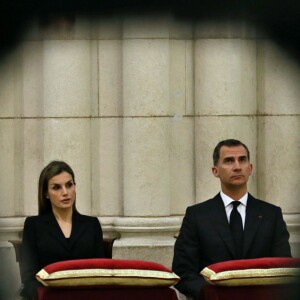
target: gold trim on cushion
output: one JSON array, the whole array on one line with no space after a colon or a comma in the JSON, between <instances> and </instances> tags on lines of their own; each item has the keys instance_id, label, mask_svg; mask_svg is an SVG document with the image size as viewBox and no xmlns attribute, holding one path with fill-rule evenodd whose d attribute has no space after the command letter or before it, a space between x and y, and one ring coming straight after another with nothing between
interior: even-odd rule
<instances>
[{"instance_id":1,"label":"gold trim on cushion","mask_svg":"<svg viewBox=\"0 0 300 300\"><path fill-rule=\"evenodd\" d=\"M92 286L115 285L138 286L170 286L179 281L179 277L175 273L171 273L160 271L129 269L92 269L70 270L60 271L49 274L43 269L37 273L36 277L44 286Z\"/></svg>"},{"instance_id":2,"label":"gold trim on cushion","mask_svg":"<svg viewBox=\"0 0 300 300\"><path fill-rule=\"evenodd\" d=\"M260 285L283 284L293 283L300 279L300 268L280 268L258 269L250 269L225 271L217 273L207 267L202 270L200 274L204 276L205 280L209 283L215 285L229 286L248 285Z\"/></svg>"},{"instance_id":3,"label":"gold trim on cushion","mask_svg":"<svg viewBox=\"0 0 300 300\"><path fill-rule=\"evenodd\" d=\"M129 277L87 277L80 278L76 277L74 278L69 278L49 280L45 280L43 281L38 278L39 281L45 286L53 287L84 286L100 286L98 287L105 286L137 286L141 287L144 286L148 287L155 286L170 286L178 281L169 282L170 280L161 279L157 278Z\"/></svg>"}]
</instances>

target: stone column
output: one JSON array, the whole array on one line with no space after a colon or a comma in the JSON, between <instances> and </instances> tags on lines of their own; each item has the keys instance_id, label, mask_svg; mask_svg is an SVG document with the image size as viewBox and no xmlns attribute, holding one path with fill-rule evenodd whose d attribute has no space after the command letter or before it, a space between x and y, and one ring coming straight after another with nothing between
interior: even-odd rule
<instances>
[{"instance_id":1,"label":"stone column","mask_svg":"<svg viewBox=\"0 0 300 300\"><path fill-rule=\"evenodd\" d=\"M0 185L1 190L0 205L1 209L0 214L1 217L11 217L16 214L23 214L22 196L24 187L23 176L23 165L24 158L23 154L24 134L24 120L20 119L23 113L22 92L22 83L21 78L22 72L21 68L22 64L22 50L17 49L8 56L6 60L1 61L0 68L1 75L0 78L0 143L1 154L0 161L1 176Z\"/></svg>"},{"instance_id":2,"label":"stone column","mask_svg":"<svg viewBox=\"0 0 300 300\"><path fill-rule=\"evenodd\" d=\"M300 68L289 56L285 54L269 40L261 40L258 44L258 58L259 62L258 75L258 110L260 115L259 119L258 136L258 155L259 171L258 192L261 198L281 207L283 211L285 220L288 226L291 236L290 240L294 256L300 256L300 233L299 170L300 166L299 157L299 150L300 138L299 134L300 124L299 114L300 110L299 102L300 94L299 82L300 78L299 72Z\"/></svg>"},{"instance_id":3,"label":"stone column","mask_svg":"<svg viewBox=\"0 0 300 300\"><path fill-rule=\"evenodd\" d=\"M185 26L184 22L180 27L175 21L170 27L169 54L169 74L170 96L170 129L171 133L170 138L170 189L171 213L174 215L182 215L188 206L194 203L195 197L195 159L194 136L195 136L194 125L194 43L191 38L193 33L192 26Z\"/></svg>"},{"instance_id":4,"label":"stone column","mask_svg":"<svg viewBox=\"0 0 300 300\"><path fill-rule=\"evenodd\" d=\"M92 138L92 152L91 156L92 164L92 213L100 217L101 225L111 233L113 218L122 214L123 200L123 183L122 134L123 130L122 113L122 49L120 19L109 19L109 22L101 19L96 22L93 27L96 32L95 37L97 45L97 60L95 64L97 68L95 75L97 83L96 87L97 91L97 106L93 111L93 116L91 132Z\"/></svg>"},{"instance_id":5,"label":"stone column","mask_svg":"<svg viewBox=\"0 0 300 300\"><path fill-rule=\"evenodd\" d=\"M115 220L115 229L121 233L121 238L116 244L116 257L122 256L133 258L149 259L162 262L170 266L174 241L174 234L178 229L179 219L170 217L171 210L170 191L170 123L169 112L170 108L169 95L169 52L168 27L164 24L164 20L153 28L151 18L134 18L129 20L125 19L123 31L123 161L123 184L124 190L123 207L124 217Z\"/></svg>"}]
</instances>

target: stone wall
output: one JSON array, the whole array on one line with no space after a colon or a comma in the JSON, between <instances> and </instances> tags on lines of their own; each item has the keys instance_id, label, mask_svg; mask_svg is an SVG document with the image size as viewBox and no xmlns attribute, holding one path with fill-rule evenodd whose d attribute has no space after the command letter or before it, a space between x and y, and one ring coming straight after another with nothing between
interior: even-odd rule
<instances>
[{"instance_id":1,"label":"stone wall","mask_svg":"<svg viewBox=\"0 0 300 300\"><path fill-rule=\"evenodd\" d=\"M219 140L233 137L244 141L250 148L254 171L249 183L249 189L252 194L282 207L289 230L294 256L300 256L299 150L300 74L299 66L269 39L246 22L235 23L223 21L218 23L181 21L169 15L117 16L104 19L83 18L78 16L55 19L44 27L35 19L21 44L0 65L0 177L0 224L1 258L6 271L1 273L1 282L14 282L16 290L20 283L11 245L6 241L19 238L25 216L37 214L37 183L39 174L44 165L55 159L66 160L75 170L77 186L77 207L81 213L98 216L104 229L105 235L118 237L112 254L116 258L131 258L158 261L170 267L172 259L174 242L186 207L214 196L219 190L219 183L211 173L213 148ZM3 292L8 290L4 283Z\"/></svg>"}]
</instances>

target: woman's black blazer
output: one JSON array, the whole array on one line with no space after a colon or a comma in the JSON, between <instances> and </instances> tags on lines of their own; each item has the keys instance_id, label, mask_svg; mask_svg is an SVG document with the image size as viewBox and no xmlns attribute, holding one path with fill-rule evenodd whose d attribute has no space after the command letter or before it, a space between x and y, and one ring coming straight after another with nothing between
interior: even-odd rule
<instances>
[{"instance_id":1,"label":"woman's black blazer","mask_svg":"<svg viewBox=\"0 0 300 300\"><path fill-rule=\"evenodd\" d=\"M55 262L74 259L95 258L99 258L104 257L104 250L102 229L99 220L95 217L87 216L74 212L72 218L72 229L70 239L65 237L56 220L52 212L43 215L27 217L25 221L22 240L20 268L21 268L21 278L23 286L21 295L31 297L35 294L36 288L40 285L35 278L35 274L47 265Z\"/></svg>"}]
</instances>

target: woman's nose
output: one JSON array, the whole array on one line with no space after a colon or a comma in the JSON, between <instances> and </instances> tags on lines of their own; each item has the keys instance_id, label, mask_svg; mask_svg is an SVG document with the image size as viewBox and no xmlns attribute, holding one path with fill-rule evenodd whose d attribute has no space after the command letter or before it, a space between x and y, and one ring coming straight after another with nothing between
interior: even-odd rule
<instances>
[{"instance_id":1,"label":"woman's nose","mask_svg":"<svg viewBox=\"0 0 300 300\"><path fill-rule=\"evenodd\" d=\"M62 193L65 194L63 195L68 194L67 188L66 187L62 187Z\"/></svg>"}]
</instances>

